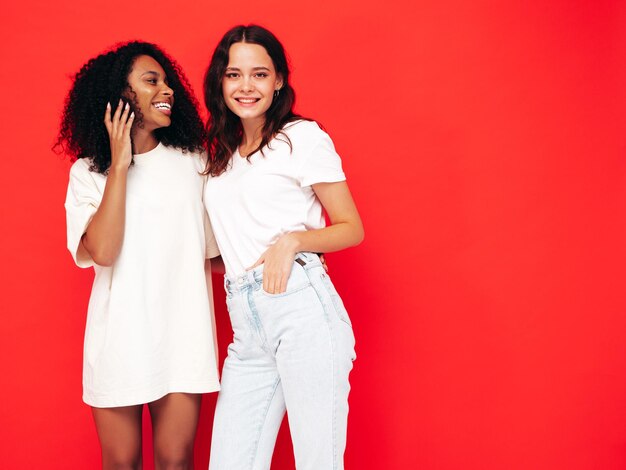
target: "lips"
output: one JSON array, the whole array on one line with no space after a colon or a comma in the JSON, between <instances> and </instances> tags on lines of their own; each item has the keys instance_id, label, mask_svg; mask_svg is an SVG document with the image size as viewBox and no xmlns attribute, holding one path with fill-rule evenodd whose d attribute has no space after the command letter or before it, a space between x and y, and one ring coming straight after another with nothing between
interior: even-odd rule
<instances>
[{"instance_id":1,"label":"lips","mask_svg":"<svg viewBox=\"0 0 626 470\"><path fill-rule=\"evenodd\" d=\"M235 98L235 102L236 100L240 105L245 106L251 106L255 104L259 101L260 101L260 98L259 98L258 98L238 97L240 98Z\"/></svg>"},{"instance_id":2,"label":"lips","mask_svg":"<svg viewBox=\"0 0 626 470\"><path fill-rule=\"evenodd\" d=\"M154 107L160 112L168 116L172 115L171 114L171 104L168 102L156 102L151 104Z\"/></svg>"}]
</instances>

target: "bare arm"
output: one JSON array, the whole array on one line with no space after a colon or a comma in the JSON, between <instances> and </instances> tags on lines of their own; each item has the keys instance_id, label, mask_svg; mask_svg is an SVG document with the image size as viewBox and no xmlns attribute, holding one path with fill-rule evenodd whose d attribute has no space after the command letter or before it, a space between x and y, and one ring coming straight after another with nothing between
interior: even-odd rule
<instances>
[{"instance_id":1,"label":"bare arm","mask_svg":"<svg viewBox=\"0 0 626 470\"><path fill-rule=\"evenodd\" d=\"M363 240L364 234L363 226L357 209L346 182L320 183L313 185L313 189L329 217L331 225L321 229L290 233L283 236L262 255L252 268L264 263L263 289L269 293L281 293L285 291L293 262L296 254L303 251L320 252L329 252L336 251L359 244Z\"/></svg>"},{"instance_id":2,"label":"bare arm","mask_svg":"<svg viewBox=\"0 0 626 470\"><path fill-rule=\"evenodd\" d=\"M286 236L293 240L297 252L307 251L314 252L330 252L337 251L360 244L364 237L364 231L361 219L346 182L320 183L313 185L313 189L329 217L331 225L322 229L291 233Z\"/></svg>"},{"instance_id":3,"label":"bare arm","mask_svg":"<svg viewBox=\"0 0 626 470\"><path fill-rule=\"evenodd\" d=\"M122 112L121 100L112 119L111 116L111 107L107 105L104 122L110 137L111 151L111 164L102 200L81 241L79 252L84 249L98 265L109 266L114 263L121 249L124 234L127 172L131 161L132 155L130 132L134 118L134 113L129 114L128 104Z\"/></svg>"}]
</instances>

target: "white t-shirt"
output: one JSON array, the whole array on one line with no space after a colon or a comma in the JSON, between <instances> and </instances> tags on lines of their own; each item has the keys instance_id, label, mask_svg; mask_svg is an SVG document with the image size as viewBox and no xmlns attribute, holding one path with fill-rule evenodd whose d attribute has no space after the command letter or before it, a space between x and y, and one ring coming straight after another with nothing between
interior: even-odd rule
<instances>
[{"instance_id":1,"label":"white t-shirt","mask_svg":"<svg viewBox=\"0 0 626 470\"><path fill-rule=\"evenodd\" d=\"M337 182L345 180L340 159L329 136L313 121L297 121L286 126L284 130L291 142L292 150L280 134L273 139L267 147L251 156L249 161L235 152L227 170L217 177L209 177L205 186L204 200L226 269L226 274L231 277L239 275L255 263L262 253L282 235L291 232L322 228L326 225L322 206L310 185L322 182Z\"/></svg>"},{"instance_id":2,"label":"white t-shirt","mask_svg":"<svg viewBox=\"0 0 626 470\"><path fill-rule=\"evenodd\" d=\"M79 267L94 267L95 277L89 304L85 336L83 368L83 400L93 407L115 407L147 403L173 392L204 393L219 390L211 286L205 279L204 260L219 254L202 202L203 185L207 179L199 174L203 167L202 157L159 144L153 151L133 156L135 163L128 171L124 238L120 254L111 267L98 266L78 248L83 234L99 206L106 183L106 176L89 170L89 159L79 159L72 165L66 201L68 247Z\"/></svg>"}]
</instances>

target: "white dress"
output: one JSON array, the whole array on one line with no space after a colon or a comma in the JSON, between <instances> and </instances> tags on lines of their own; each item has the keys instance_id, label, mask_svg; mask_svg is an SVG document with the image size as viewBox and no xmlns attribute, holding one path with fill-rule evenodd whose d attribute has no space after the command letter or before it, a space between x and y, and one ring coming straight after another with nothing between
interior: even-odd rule
<instances>
[{"instance_id":1,"label":"white dress","mask_svg":"<svg viewBox=\"0 0 626 470\"><path fill-rule=\"evenodd\" d=\"M94 267L95 276L88 308L83 361L83 401L93 407L120 407L151 402L173 392L204 393L219 390L211 284L205 278L204 261L219 254L202 202L205 178L199 174L203 167L202 157L159 144L153 151L133 156L135 164L128 170L124 240L120 253L112 267L100 267L78 250L81 238L100 204L107 176L89 170L90 159L79 159L72 165L66 203L68 247L78 267Z\"/></svg>"}]
</instances>

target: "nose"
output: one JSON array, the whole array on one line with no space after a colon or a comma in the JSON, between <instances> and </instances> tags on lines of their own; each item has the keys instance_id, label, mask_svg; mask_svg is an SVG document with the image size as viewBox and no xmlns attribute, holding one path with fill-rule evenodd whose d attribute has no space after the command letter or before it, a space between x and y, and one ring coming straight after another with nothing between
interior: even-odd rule
<instances>
[{"instance_id":1,"label":"nose","mask_svg":"<svg viewBox=\"0 0 626 470\"><path fill-rule=\"evenodd\" d=\"M250 92L254 90L254 87L252 81L250 77L244 77L241 82L241 87L240 87L242 92Z\"/></svg>"},{"instance_id":2,"label":"nose","mask_svg":"<svg viewBox=\"0 0 626 470\"><path fill-rule=\"evenodd\" d=\"M168 85L164 83L161 92L166 96L171 97L169 96L173 97L174 93L173 89L168 86Z\"/></svg>"}]
</instances>

